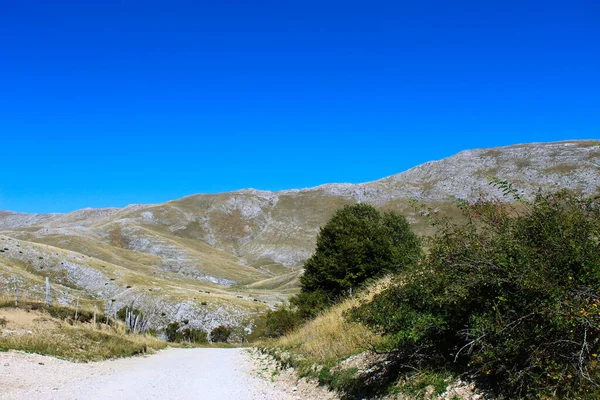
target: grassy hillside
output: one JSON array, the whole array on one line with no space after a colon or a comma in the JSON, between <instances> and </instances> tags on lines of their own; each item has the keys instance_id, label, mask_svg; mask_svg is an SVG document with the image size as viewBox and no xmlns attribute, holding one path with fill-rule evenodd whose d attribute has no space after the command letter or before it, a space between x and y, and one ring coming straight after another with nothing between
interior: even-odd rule
<instances>
[{"instance_id":1,"label":"grassy hillside","mask_svg":"<svg viewBox=\"0 0 600 400\"><path fill-rule=\"evenodd\" d=\"M2 251L0 258L0 294L12 297L16 280L19 296L42 301L45 297L45 278L50 277L52 291L51 296L53 303L74 306L80 296L98 300L100 309L114 311L126 306L131 306L141 309L152 319L152 326L163 327L171 321L190 320L193 326L207 331L221 324L236 325L251 324L254 318L268 308L268 304L279 302L283 299L269 290L257 289L233 288L199 280L185 275L150 267L143 264L113 264L97 258L52 246L1 236Z\"/></svg>"},{"instance_id":2,"label":"grassy hillside","mask_svg":"<svg viewBox=\"0 0 600 400\"><path fill-rule=\"evenodd\" d=\"M248 324L257 314L282 301L295 292L302 263L312 254L319 229L339 207L359 201L370 203L382 210L394 210L406 215L417 233L430 235L434 230L428 223L428 212L454 217L453 197L475 199L481 194L498 193L487 181L491 176L510 180L529 194L538 188L556 185L588 192L600 185L600 141L554 142L465 151L443 160L426 163L399 174L364 184L334 184L299 190L289 190L275 193L250 189L221 194L195 195L157 205L134 205L123 208L86 209L64 214L23 214L0 211L0 293L10 291L10 281L16 276L24 290L40 295L46 275L55 283L62 302L73 302L78 293L106 302L114 300L117 305L138 304L155 317L156 325L164 325L171 319L191 319L208 330L218 324ZM414 206L413 200L431 209L423 214L422 208Z\"/></svg>"}]
</instances>

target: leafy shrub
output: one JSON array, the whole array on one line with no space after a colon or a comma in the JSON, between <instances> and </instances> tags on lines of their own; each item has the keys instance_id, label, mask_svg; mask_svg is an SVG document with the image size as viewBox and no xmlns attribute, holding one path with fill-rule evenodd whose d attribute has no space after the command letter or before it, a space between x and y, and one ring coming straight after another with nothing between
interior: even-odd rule
<instances>
[{"instance_id":1,"label":"leafy shrub","mask_svg":"<svg viewBox=\"0 0 600 400\"><path fill-rule=\"evenodd\" d=\"M172 342L179 343L183 342L198 343L208 343L208 337L206 332L200 329L194 329L189 327L185 327L179 322L171 322L166 326L165 330L165 334L167 338L167 341Z\"/></svg>"},{"instance_id":2,"label":"leafy shrub","mask_svg":"<svg viewBox=\"0 0 600 400\"><path fill-rule=\"evenodd\" d=\"M204 330L189 328L189 327L182 330L183 337L183 341L187 341L193 343L208 343L208 337L207 332L203 331Z\"/></svg>"},{"instance_id":3,"label":"leafy shrub","mask_svg":"<svg viewBox=\"0 0 600 400\"><path fill-rule=\"evenodd\" d=\"M176 342L180 341L180 336L178 336L178 331L180 327L180 323L178 322L171 322L166 326L165 330L165 334L168 342Z\"/></svg>"},{"instance_id":4,"label":"leafy shrub","mask_svg":"<svg viewBox=\"0 0 600 400\"><path fill-rule=\"evenodd\" d=\"M212 330L210 334L210 337L211 341L215 343L220 342L227 342L232 332L232 328L224 325L220 325Z\"/></svg>"},{"instance_id":5,"label":"leafy shrub","mask_svg":"<svg viewBox=\"0 0 600 400\"><path fill-rule=\"evenodd\" d=\"M294 329L302 322L302 318L300 317L299 313L293 310L288 306L283 306L273 311L268 311L266 317L266 326L264 336L273 338L281 336L291 332Z\"/></svg>"},{"instance_id":6,"label":"leafy shrub","mask_svg":"<svg viewBox=\"0 0 600 400\"><path fill-rule=\"evenodd\" d=\"M331 295L323 290L316 290L309 292L302 292L290 298L290 303L294 307L293 311L297 315L299 319L304 320L311 319L315 317L323 311L331 306L334 302L332 299Z\"/></svg>"},{"instance_id":7,"label":"leafy shrub","mask_svg":"<svg viewBox=\"0 0 600 400\"><path fill-rule=\"evenodd\" d=\"M432 239L428 256L409 273L403 274L391 288L374 297L372 301L352 310L348 316L366 324L384 335L387 350L394 350L407 366L432 370L446 368L460 374L474 374L480 383L507 397L599 398L600 372L597 364L600 342L600 197L588 198L562 191L554 194L539 193L531 202L515 196L517 202L510 204L483 199L471 204L459 204L467 221L459 225L440 220L440 232ZM516 194L509 184L500 183L507 193Z\"/></svg>"},{"instance_id":8,"label":"leafy shrub","mask_svg":"<svg viewBox=\"0 0 600 400\"><path fill-rule=\"evenodd\" d=\"M415 264L421 255L420 240L412 231L405 217L392 212L382 214L372 206L365 204L357 204L350 206L345 206L336 212L318 234L315 253L305 262L304 273L300 279L302 292L293 302L297 306L302 317L314 317L318 312L359 288L370 279L379 277L390 272L398 272L411 265Z\"/></svg>"}]
</instances>

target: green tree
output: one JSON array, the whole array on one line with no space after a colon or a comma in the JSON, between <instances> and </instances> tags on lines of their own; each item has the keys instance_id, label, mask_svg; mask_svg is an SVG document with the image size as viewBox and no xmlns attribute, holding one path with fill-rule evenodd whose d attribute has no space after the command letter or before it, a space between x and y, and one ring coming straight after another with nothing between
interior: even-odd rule
<instances>
[{"instance_id":1,"label":"green tree","mask_svg":"<svg viewBox=\"0 0 600 400\"><path fill-rule=\"evenodd\" d=\"M420 240L412 231L405 217L393 212L380 213L375 207L365 204L358 204L344 207L336 212L318 234L315 254L304 263L304 275L300 278L302 293L291 301L298 306L303 317L309 317L324 308L359 288L368 280L392 272L398 272L410 265L415 265L421 254Z\"/></svg>"}]
</instances>

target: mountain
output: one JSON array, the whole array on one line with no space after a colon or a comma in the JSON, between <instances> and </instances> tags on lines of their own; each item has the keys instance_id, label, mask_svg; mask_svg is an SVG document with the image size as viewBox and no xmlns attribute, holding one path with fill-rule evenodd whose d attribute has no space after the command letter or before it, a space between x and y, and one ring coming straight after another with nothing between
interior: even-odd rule
<instances>
[{"instance_id":1,"label":"mountain","mask_svg":"<svg viewBox=\"0 0 600 400\"><path fill-rule=\"evenodd\" d=\"M65 214L25 214L0 211L0 293L9 294L15 278L24 295L41 297L44 277L49 275L55 287L54 297L60 302L73 302L80 292L91 298L109 300L107 307L114 309L127 305L137 306L152 314L157 327L174 319L188 319L193 326L208 329L222 323L243 324L296 290L302 263L313 252L316 233L336 209L346 204L365 201L385 210L395 210L407 215L417 233L428 233L430 229L425 219L411 205L411 199L420 201L442 213L451 213L454 197L473 200L482 195L501 195L488 181L493 176L509 181L528 195L541 188L570 188L590 195L600 187L600 140L529 144L464 151L446 159L426 163L399 174L364 184L330 184L307 189L272 192L249 189L219 194L199 194L157 205L133 205L123 208L85 209Z\"/></svg>"}]
</instances>

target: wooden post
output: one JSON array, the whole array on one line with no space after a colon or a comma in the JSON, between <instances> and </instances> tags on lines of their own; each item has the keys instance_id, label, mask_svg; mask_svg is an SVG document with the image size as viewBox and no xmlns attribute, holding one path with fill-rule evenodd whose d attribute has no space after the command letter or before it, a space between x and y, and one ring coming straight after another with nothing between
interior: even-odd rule
<instances>
[{"instance_id":1,"label":"wooden post","mask_svg":"<svg viewBox=\"0 0 600 400\"><path fill-rule=\"evenodd\" d=\"M18 293L17 284L17 280L16 276L13 276L14 290L15 303L15 307L18 307Z\"/></svg>"},{"instance_id":2,"label":"wooden post","mask_svg":"<svg viewBox=\"0 0 600 400\"><path fill-rule=\"evenodd\" d=\"M46 277L45 281L46 283L46 292L45 303L46 307L49 307L50 303L50 284L49 277Z\"/></svg>"},{"instance_id":3,"label":"wooden post","mask_svg":"<svg viewBox=\"0 0 600 400\"><path fill-rule=\"evenodd\" d=\"M109 302L107 301L105 309L106 309L106 324L108 327L109 323L109 315L110 311L109 306Z\"/></svg>"},{"instance_id":4,"label":"wooden post","mask_svg":"<svg viewBox=\"0 0 600 400\"><path fill-rule=\"evenodd\" d=\"M78 295L76 302L75 319L76 321L78 318L78 314L79 300L80 296Z\"/></svg>"},{"instance_id":5,"label":"wooden post","mask_svg":"<svg viewBox=\"0 0 600 400\"><path fill-rule=\"evenodd\" d=\"M95 329L96 327L96 318L97 310L97 306L98 305L94 304L94 308L93 321L93 325Z\"/></svg>"}]
</instances>

